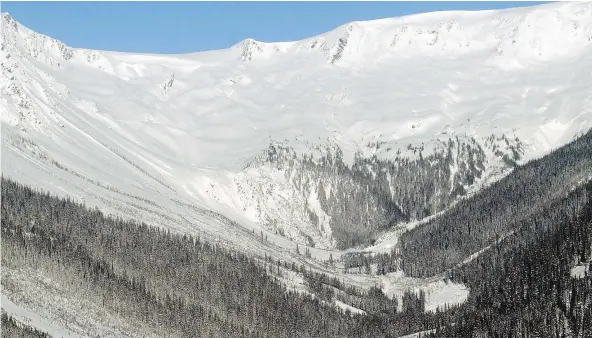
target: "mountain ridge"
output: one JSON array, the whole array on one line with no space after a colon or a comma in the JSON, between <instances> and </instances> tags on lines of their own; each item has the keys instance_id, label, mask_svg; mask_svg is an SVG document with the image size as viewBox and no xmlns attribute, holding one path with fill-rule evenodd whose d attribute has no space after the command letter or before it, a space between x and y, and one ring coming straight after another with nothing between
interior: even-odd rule
<instances>
[{"instance_id":1,"label":"mountain ridge","mask_svg":"<svg viewBox=\"0 0 592 338\"><path fill-rule=\"evenodd\" d=\"M592 128L591 51L588 40L592 29L592 3L559 3L535 7L462 14L438 13L408 18L394 30L382 28L394 20L347 24L323 35L291 43L267 44L249 39L228 49L180 55L139 54L77 49L23 27L3 14L0 86L2 176L26 190L44 191L39 196L67 197L86 213L97 215L93 207L116 220L143 222L141 234L148 235L158 228L190 243L185 234L240 253L264 265L265 274L295 292L318 296L325 305L346 309L372 321L375 311L395 312L392 304L407 306L408 315L473 301L487 288L473 280L469 290L464 279L454 278L454 269L478 269L477 263L494 255L496 245L519 239L520 219L533 208L516 209L513 192L543 206L571 205L567 199L554 204L534 191L541 189L553 198L566 183L579 186L589 179L589 153L570 151L566 145ZM542 158L559 148L580 163L578 172L563 180L555 172L574 170L562 160L540 160L553 168L529 174L527 162ZM2 270L3 274L30 290L40 287L41 276L32 271ZM569 209L537 214L545 223L561 229L553 216ZM24 231L44 231L24 218L13 225ZM488 224L502 218L516 222L501 224L501 239ZM86 326L107 333L104 321L93 321ZM434 236L442 222L450 231ZM401 329L388 321L383 332ZM53 244L52 236L40 236L41 243ZM483 223L469 222L460 209ZM546 174L555 178L552 184L544 184ZM52 313L47 303L36 310ZM495 202L496 208L483 207L489 199ZM455 314L442 312L436 315L452 319ZM470 16L472 20L453 20L454 16ZM453 271L444 271L443 256ZM586 271L584 254L578 269ZM17 202L10 212L20 216ZM472 241L459 235L466 229ZM441 280L450 272L453 282ZM367 291L345 291L350 286Z\"/></svg>"},{"instance_id":2,"label":"mountain ridge","mask_svg":"<svg viewBox=\"0 0 592 338\"><path fill-rule=\"evenodd\" d=\"M88 183L94 189L108 187L154 202L172 190L179 200L231 216L237 223L273 234L282 233L301 244L315 242L324 249L336 248L326 223L338 218L339 199L332 212L317 206L318 189L327 156L339 152L344 165L353 171L325 188L328 199L332 190L351 196L370 190L389 195L393 206L367 206L367 210L393 210L394 206L406 206L404 218L419 218L440 211L466 191L473 191L507 173L516 164L543 155L591 127L592 98L589 92L589 44L580 44L592 30L592 7L590 3L564 3L497 11L436 13L345 24L329 32L296 42L263 43L250 39L224 50L178 55L133 54L72 48L20 25L6 13L2 20L2 105L3 151L14 163L3 164L3 171L29 177L34 181L70 177L74 173L87 181L68 188L57 182L50 190L78 191ZM425 179L408 190L402 182L392 180L398 170L427 157L439 163L423 167ZM265 154L270 146L291 149L294 172L264 161L245 169L253 159ZM411 201L431 200L427 214ZM34 162L42 172L37 174L22 172ZM304 164L312 154L315 172ZM389 216L385 214L382 222L378 228L387 227ZM471 46L450 47L467 39ZM430 180L430 172L439 172L439 179Z\"/></svg>"},{"instance_id":3,"label":"mountain ridge","mask_svg":"<svg viewBox=\"0 0 592 338\"><path fill-rule=\"evenodd\" d=\"M578 16L584 15L590 10L590 6L585 4L585 2L581 2L576 5L568 5L562 6L555 3L501 9L481 10L444 10L431 12L411 14L393 17L388 17L376 19L351 21L340 25L331 30L298 40L272 41L261 41L248 37L226 48L216 49L209 51L229 49L241 46L246 42L251 42L270 45L287 45L306 42L332 34L332 32L338 33L353 27L361 28L373 26L377 27L381 26L385 27L394 28L391 26L410 24L426 24L440 26L444 25L443 19L451 20L464 19L479 19L488 18L493 15L514 14L528 14L532 12L541 11L552 9L557 10L563 7L577 7L571 11L573 15ZM172 55L195 54L201 52L188 52L190 53L174 54L142 53L136 54L159 55ZM95 50L101 52L119 52L114 50L100 50L83 47L72 47L78 49ZM0 13L3 18L15 20L9 12ZM496 21L500 18L494 18Z\"/></svg>"}]
</instances>

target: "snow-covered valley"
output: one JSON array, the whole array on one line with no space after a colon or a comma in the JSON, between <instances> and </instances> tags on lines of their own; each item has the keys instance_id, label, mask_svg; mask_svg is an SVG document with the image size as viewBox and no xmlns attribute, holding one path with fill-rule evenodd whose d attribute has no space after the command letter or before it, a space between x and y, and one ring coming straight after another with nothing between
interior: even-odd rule
<instances>
[{"instance_id":1,"label":"snow-covered valley","mask_svg":"<svg viewBox=\"0 0 592 338\"><path fill-rule=\"evenodd\" d=\"M430 292L428 309L433 310L440 304L462 302L469 291L461 285L408 278L397 272L382 276L347 273L323 263L355 251L387 252L395 245L401 229L412 227L510 172L513 166L549 153L592 128L592 3L558 3L497 11L431 13L344 25L324 34L295 42L264 43L249 39L224 50L178 55L144 55L74 48L24 27L8 14L2 14L1 67L2 175L51 193L75 199L103 211L183 233L198 235L253 255L296 262L336 276L353 286L367 287L378 284L391 296L422 287Z\"/></svg>"}]
</instances>

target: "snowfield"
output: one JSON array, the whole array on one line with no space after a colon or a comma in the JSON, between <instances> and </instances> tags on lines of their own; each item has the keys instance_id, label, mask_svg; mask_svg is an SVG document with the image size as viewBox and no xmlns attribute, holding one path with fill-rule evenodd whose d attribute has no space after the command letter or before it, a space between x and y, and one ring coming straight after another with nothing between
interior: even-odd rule
<instances>
[{"instance_id":1,"label":"snowfield","mask_svg":"<svg viewBox=\"0 0 592 338\"><path fill-rule=\"evenodd\" d=\"M438 280L420 281L396 273L385 276L347 274L325 267L321 262L361 248L338 251L329 222L331 217L322 207L315 187L304 197L282 170L255 160L272 144L287 144L299 154L319 154L327 147L341 149L345 163L352 164L356 155L390 160L396 155L417 157L409 146L425 146L425 155L452 137L473 137L486 151L485 176L466 189L470 193L504 175L502 159L494 153L497 148L510 154L510 146L519 141L524 149L520 163L550 152L592 127L592 3L556 3L508 10L469 12L441 12L346 24L322 35L295 42L266 43L248 39L228 49L180 55L135 54L74 48L24 27L6 13L2 15L0 89L2 174L19 182L80 201L105 212L217 241L251 254L293 261L336 275L351 284L365 287L380 284L389 296L399 295L407 289L427 289L427 310L465 300L469 291L461 285L447 284ZM412 220L383 235L369 251L389 251L405 229L421 224L421 220ZM308 244L312 258L305 258L303 252ZM316 216L319 223L312 223L310 213ZM330 196L332 187L327 185L325 193Z\"/></svg>"}]
</instances>

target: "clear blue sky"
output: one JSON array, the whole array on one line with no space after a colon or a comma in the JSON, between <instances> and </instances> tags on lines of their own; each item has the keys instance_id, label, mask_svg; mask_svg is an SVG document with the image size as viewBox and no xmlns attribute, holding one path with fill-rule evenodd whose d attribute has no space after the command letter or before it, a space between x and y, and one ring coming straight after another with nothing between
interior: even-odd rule
<instances>
[{"instance_id":1,"label":"clear blue sky","mask_svg":"<svg viewBox=\"0 0 592 338\"><path fill-rule=\"evenodd\" d=\"M540 4L542 2L10 2L2 1L0 11L9 13L18 21L32 29L60 40L72 47L145 53L183 53L226 48L248 37L265 42L298 40L325 32L351 21L368 20L441 10L472 10L506 8Z\"/></svg>"}]
</instances>

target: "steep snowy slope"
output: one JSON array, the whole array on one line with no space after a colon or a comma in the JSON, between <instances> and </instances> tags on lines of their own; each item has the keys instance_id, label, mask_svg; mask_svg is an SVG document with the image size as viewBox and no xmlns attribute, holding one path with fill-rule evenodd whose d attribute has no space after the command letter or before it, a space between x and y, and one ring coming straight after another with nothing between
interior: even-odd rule
<instances>
[{"instance_id":1,"label":"steep snowy slope","mask_svg":"<svg viewBox=\"0 0 592 338\"><path fill-rule=\"evenodd\" d=\"M2 173L22 182L81 199L104 210L180 231L199 232L253 252L292 255L297 243L313 247L313 256L328 258L330 250L365 244L397 223L416 220L441 211L461 196L504 174L512 165L549 152L592 126L592 5L588 3L560 3L500 11L432 13L344 25L330 32L298 42L266 43L248 39L226 50L182 55L141 55L71 48L56 40L31 31L3 13L1 53Z\"/></svg>"}]
</instances>

